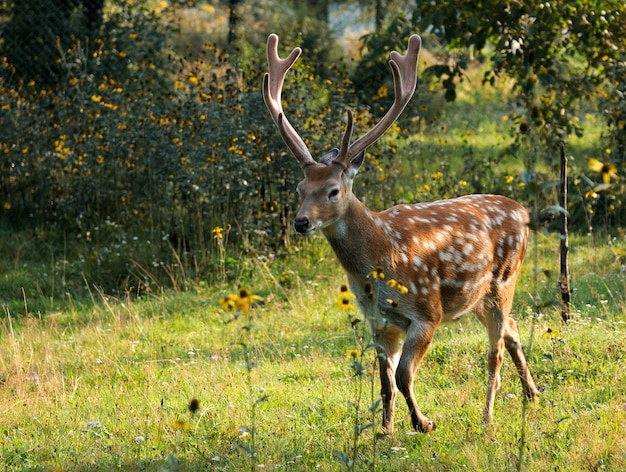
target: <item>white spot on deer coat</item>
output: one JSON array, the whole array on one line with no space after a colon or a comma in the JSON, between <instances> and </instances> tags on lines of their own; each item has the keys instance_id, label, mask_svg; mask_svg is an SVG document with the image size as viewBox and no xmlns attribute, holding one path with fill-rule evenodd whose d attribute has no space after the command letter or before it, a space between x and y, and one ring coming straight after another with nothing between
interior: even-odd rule
<instances>
[{"instance_id":1,"label":"white spot on deer coat","mask_svg":"<svg viewBox=\"0 0 626 472\"><path fill-rule=\"evenodd\" d=\"M469 256L474 250L474 246L471 244L469 243L464 246L462 251L465 256Z\"/></svg>"}]
</instances>

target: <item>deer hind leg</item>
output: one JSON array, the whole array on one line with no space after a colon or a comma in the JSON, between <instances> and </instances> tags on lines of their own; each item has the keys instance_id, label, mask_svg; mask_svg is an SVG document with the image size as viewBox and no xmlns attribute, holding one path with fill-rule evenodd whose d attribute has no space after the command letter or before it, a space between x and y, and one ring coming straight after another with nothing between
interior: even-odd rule
<instances>
[{"instance_id":1,"label":"deer hind leg","mask_svg":"<svg viewBox=\"0 0 626 472\"><path fill-rule=\"evenodd\" d=\"M425 433L432 431L436 428L435 424L425 416L419 410L413 389L413 383L415 375L420 364L432 341L435 329L433 326L421 324L416 326L412 324L407 333L402 352L396 373L396 383L399 389L405 398L410 412L413 428L417 431Z\"/></svg>"},{"instance_id":2,"label":"deer hind leg","mask_svg":"<svg viewBox=\"0 0 626 472\"><path fill-rule=\"evenodd\" d=\"M507 318L504 325L504 339L506 348L510 355L517 369L524 393L529 401L536 401L539 394L528 368L515 321L511 318Z\"/></svg>"},{"instance_id":3,"label":"deer hind leg","mask_svg":"<svg viewBox=\"0 0 626 472\"><path fill-rule=\"evenodd\" d=\"M481 322L487 327L490 346L488 356L488 368L489 374L485 406L483 414L483 422L488 424L492 422L495 395L500 386L500 369L502 364L504 347L508 351L518 371L524 392L528 399L534 401L539 394L528 369L522 348L520 338L515 321L509 317L513 299L513 289L499 291L499 296L484 299L481 306L477 307L476 313ZM508 286L514 287L514 283Z\"/></svg>"},{"instance_id":4,"label":"deer hind leg","mask_svg":"<svg viewBox=\"0 0 626 472\"><path fill-rule=\"evenodd\" d=\"M376 333L374 338L377 350L381 384L381 395L383 407L382 414L382 434L392 434L394 430L394 413L396 394L397 390L395 376L398 363L400 357L399 342L400 331L391 329L385 329Z\"/></svg>"},{"instance_id":5,"label":"deer hind leg","mask_svg":"<svg viewBox=\"0 0 626 472\"><path fill-rule=\"evenodd\" d=\"M484 423L488 424L492 423L494 401L497 390L500 388L500 371L503 360L503 353L505 348L504 329L504 323L505 315L502 309L501 303L493 300L483 300L482 305L476 308L476 314L480 321L484 324L487 329L489 338L489 350L487 358L488 362L488 379L486 395L485 406L482 419Z\"/></svg>"}]
</instances>

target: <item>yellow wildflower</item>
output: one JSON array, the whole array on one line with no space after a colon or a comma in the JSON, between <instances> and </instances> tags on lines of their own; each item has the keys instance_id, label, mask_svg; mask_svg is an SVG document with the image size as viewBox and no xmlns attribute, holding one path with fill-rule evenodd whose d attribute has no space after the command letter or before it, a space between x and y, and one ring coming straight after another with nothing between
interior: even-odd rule
<instances>
[{"instance_id":1,"label":"yellow wildflower","mask_svg":"<svg viewBox=\"0 0 626 472\"><path fill-rule=\"evenodd\" d=\"M234 311L237 306L238 298L239 298L237 295L231 294L219 299L219 302L220 306L223 310L230 311Z\"/></svg>"},{"instance_id":2,"label":"yellow wildflower","mask_svg":"<svg viewBox=\"0 0 626 472\"><path fill-rule=\"evenodd\" d=\"M350 291L346 285L342 285L340 289L340 293L337 299L337 305L341 310L346 311L355 311L356 308L353 302L355 295Z\"/></svg>"},{"instance_id":3,"label":"yellow wildflower","mask_svg":"<svg viewBox=\"0 0 626 472\"><path fill-rule=\"evenodd\" d=\"M545 332L542 334L542 338L549 340L554 338L558 338L559 334L559 332L558 331L551 328L547 328Z\"/></svg>"},{"instance_id":4,"label":"yellow wildflower","mask_svg":"<svg viewBox=\"0 0 626 472\"><path fill-rule=\"evenodd\" d=\"M185 431L190 429L190 424L186 421L181 419L177 419L171 422L171 424L173 428L179 430L183 430Z\"/></svg>"},{"instance_id":5,"label":"yellow wildflower","mask_svg":"<svg viewBox=\"0 0 626 472\"><path fill-rule=\"evenodd\" d=\"M262 300L262 297L253 294L245 288L240 290L236 303L237 308L243 313L247 315L250 311L250 306L256 301Z\"/></svg>"},{"instance_id":6,"label":"yellow wildflower","mask_svg":"<svg viewBox=\"0 0 626 472\"><path fill-rule=\"evenodd\" d=\"M372 278L377 279L375 280L381 279L381 280L385 278L385 276L383 268L381 266L377 266L376 269L369 274Z\"/></svg>"},{"instance_id":7,"label":"yellow wildflower","mask_svg":"<svg viewBox=\"0 0 626 472\"><path fill-rule=\"evenodd\" d=\"M244 288L239 291L239 294L230 294L218 300L221 308L227 311L239 311L245 314L249 314L251 305L257 301L263 300L263 298L253 294L248 290Z\"/></svg>"},{"instance_id":8,"label":"yellow wildflower","mask_svg":"<svg viewBox=\"0 0 626 472\"><path fill-rule=\"evenodd\" d=\"M408 288L400 281L392 279L390 279L387 283L391 288L395 288L399 291L401 295L407 294L408 292Z\"/></svg>"},{"instance_id":9,"label":"yellow wildflower","mask_svg":"<svg viewBox=\"0 0 626 472\"><path fill-rule=\"evenodd\" d=\"M594 158L588 158L588 166L589 170L596 172L601 173L603 182L605 184L610 184L611 179L618 180L619 178L617 174L617 168L611 164L602 162Z\"/></svg>"},{"instance_id":10,"label":"yellow wildflower","mask_svg":"<svg viewBox=\"0 0 626 472\"><path fill-rule=\"evenodd\" d=\"M360 356L360 354L359 350L355 349L349 349L347 352L347 356L353 358L361 357Z\"/></svg>"}]
</instances>

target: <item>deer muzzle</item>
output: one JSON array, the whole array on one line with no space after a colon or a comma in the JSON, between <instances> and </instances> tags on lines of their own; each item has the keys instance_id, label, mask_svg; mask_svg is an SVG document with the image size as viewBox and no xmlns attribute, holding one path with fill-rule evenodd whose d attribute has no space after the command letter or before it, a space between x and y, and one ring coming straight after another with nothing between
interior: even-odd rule
<instances>
[{"instance_id":1,"label":"deer muzzle","mask_svg":"<svg viewBox=\"0 0 626 472\"><path fill-rule=\"evenodd\" d=\"M297 232L302 234L307 232L310 231L310 226L309 219L306 217L299 217L294 220L294 227L296 231Z\"/></svg>"}]
</instances>

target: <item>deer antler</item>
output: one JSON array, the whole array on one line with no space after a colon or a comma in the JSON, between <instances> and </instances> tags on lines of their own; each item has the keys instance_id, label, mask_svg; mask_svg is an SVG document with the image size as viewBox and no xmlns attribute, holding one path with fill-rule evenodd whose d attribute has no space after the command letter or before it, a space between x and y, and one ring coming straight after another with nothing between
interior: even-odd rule
<instances>
[{"instance_id":1,"label":"deer antler","mask_svg":"<svg viewBox=\"0 0 626 472\"><path fill-rule=\"evenodd\" d=\"M284 114L281 101L281 93L286 73L296 61L302 52L301 48L294 48L286 59L280 59L277 48L279 39L276 34L270 34L267 41L267 53L269 72L265 74L263 85L263 95L266 105L269 110L273 120L278 127L281 135L285 142L302 166L305 166L315 162L310 153L305 143L287 119Z\"/></svg>"},{"instance_id":2,"label":"deer antler","mask_svg":"<svg viewBox=\"0 0 626 472\"><path fill-rule=\"evenodd\" d=\"M346 167L352 159L374 142L389 128L402 112L415 92L417 77L417 62L421 46L421 38L417 35L413 35L409 38L407 51L404 55L392 50L389 62L393 72L395 96L394 103L384 116L372 129L359 139L350 145L350 141L354 124L352 112L348 109L348 120L346 129L341 142L341 148L338 155L334 161ZM281 93L286 73L291 68L302 52L301 48L294 48L287 58L283 59L279 57L277 49L279 40L277 34L270 34L267 41L267 53L269 72L264 76L263 91L264 99L274 122L279 128L282 138L303 167L315 163L305 143L285 116L281 101Z\"/></svg>"},{"instance_id":3,"label":"deer antler","mask_svg":"<svg viewBox=\"0 0 626 472\"><path fill-rule=\"evenodd\" d=\"M348 110L348 124L342 140L342 146L337 160L345 166L357 155L382 136L387 129L396 121L412 97L416 89L417 73L417 63L421 47L421 37L413 34L409 39L406 55L402 55L395 51L391 51L389 63L392 69L394 80L395 99L393 104L382 119L368 132L349 146L349 142L353 127L353 114Z\"/></svg>"}]
</instances>

